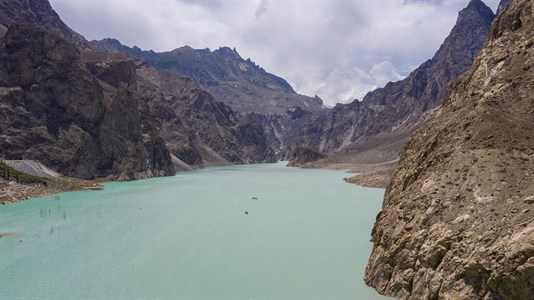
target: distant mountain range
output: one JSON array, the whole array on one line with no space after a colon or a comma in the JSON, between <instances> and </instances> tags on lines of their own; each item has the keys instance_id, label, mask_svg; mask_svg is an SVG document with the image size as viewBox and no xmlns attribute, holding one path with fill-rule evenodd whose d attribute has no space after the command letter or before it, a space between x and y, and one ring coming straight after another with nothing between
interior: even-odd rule
<instances>
[{"instance_id":1,"label":"distant mountain range","mask_svg":"<svg viewBox=\"0 0 534 300\"><path fill-rule=\"evenodd\" d=\"M92 44L106 51L124 53L143 60L156 68L188 77L199 84L208 91L213 94L216 99L229 105L239 112L252 112L265 115L285 113L289 108L300 107L308 111L317 111L323 108L322 100L317 97L313 98L295 93L293 89L284 79L272 74L268 73L249 59L243 59L236 50L225 47L212 51L208 49L196 49L186 46L167 52L157 53L153 51L144 51L136 47L131 48L121 44L117 39L105 39L100 41L93 41Z\"/></svg>"},{"instance_id":2,"label":"distant mountain range","mask_svg":"<svg viewBox=\"0 0 534 300\"><path fill-rule=\"evenodd\" d=\"M327 155L326 160L373 163L395 160L399 155L409 135L416 129L430 120L444 97L448 84L469 67L481 46L494 15L481 1L472 1L459 15L457 23L434 57L422 65L402 81L391 83L368 94L363 100L329 109L323 107L322 100L297 94L285 80L267 72L249 59L245 60L233 49L223 47L213 51L206 49L197 50L187 46L160 53L128 47L113 39L89 42L66 26L46 1L26 0L20 2L0 1L0 22L6 28L11 24L26 22L34 24L67 41L78 49L82 67L98 80L104 92L110 87L119 88L121 80L126 80L133 97L147 104L150 111L146 119L164 140L178 170L214 164L274 161L273 150L279 158L288 158L296 148L305 148ZM246 123L257 136L252 144L244 140L239 128ZM14 152L2 153L6 157L26 157L34 159L45 159L34 153L30 155L21 148ZM205 128L201 131L196 130L205 122L225 129ZM197 108L195 121L185 122L192 119L186 107ZM292 156L301 164L307 162L307 158L298 158L298 153ZM201 97L205 103L201 107L193 105ZM169 80L175 82L176 86L165 84ZM195 82L203 86L194 88ZM185 98L190 101L175 101ZM168 115L173 110L174 116Z\"/></svg>"}]
</instances>

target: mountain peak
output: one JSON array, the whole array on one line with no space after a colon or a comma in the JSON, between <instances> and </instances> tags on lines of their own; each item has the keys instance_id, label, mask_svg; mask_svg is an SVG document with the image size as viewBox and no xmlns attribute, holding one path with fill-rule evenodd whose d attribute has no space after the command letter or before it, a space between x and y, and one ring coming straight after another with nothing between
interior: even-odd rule
<instances>
[{"instance_id":1,"label":"mountain peak","mask_svg":"<svg viewBox=\"0 0 534 300\"><path fill-rule=\"evenodd\" d=\"M486 20L490 20L490 23L494 19L495 15L491 9L481 0L472 0L468 3L467 7L460 11L458 16L457 23L458 24L462 22L470 22L473 17L477 16L481 17Z\"/></svg>"},{"instance_id":2,"label":"mountain peak","mask_svg":"<svg viewBox=\"0 0 534 300\"><path fill-rule=\"evenodd\" d=\"M435 65L442 70L448 70L455 69L454 73L459 75L468 69L477 55L485 40L492 22L495 17L493 11L480 0L471 0L467 6L459 12L457 20L455 25L452 29L450 34L432 59Z\"/></svg>"},{"instance_id":3,"label":"mountain peak","mask_svg":"<svg viewBox=\"0 0 534 300\"><path fill-rule=\"evenodd\" d=\"M215 55L219 55L225 58L238 60L242 59L238 52L237 52L235 47L232 49L228 47L221 47L218 49L213 51L213 52Z\"/></svg>"},{"instance_id":4,"label":"mountain peak","mask_svg":"<svg viewBox=\"0 0 534 300\"><path fill-rule=\"evenodd\" d=\"M0 25L7 28L12 25L18 23L30 23L46 29L48 31L63 38L77 46L78 48L82 49L88 46L87 41L79 34L75 32L64 23L53 9L48 1L38 0L19 0L15 1L11 0L0 0Z\"/></svg>"}]
</instances>

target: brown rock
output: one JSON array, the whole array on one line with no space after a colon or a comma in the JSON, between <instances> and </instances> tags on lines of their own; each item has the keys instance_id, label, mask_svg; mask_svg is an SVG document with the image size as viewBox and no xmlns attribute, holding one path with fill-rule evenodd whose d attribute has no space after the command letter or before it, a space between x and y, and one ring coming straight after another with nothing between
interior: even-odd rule
<instances>
[{"instance_id":1,"label":"brown rock","mask_svg":"<svg viewBox=\"0 0 534 300\"><path fill-rule=\"evenodd\" d=\"M383 294L408 299L532 299L534 271L534 216L526 200L534 194L534 141L531 136L534 131L534 73L522 68L534 62L534 47L524 47L533 40L534 24L534 3L529 0L519 0L513 2L493 24L490 36L470 70L452 84L443 106L433 121L412 136L399 163L399 168L387 189L382 210L378 216L372 233L373 249L366 271L365 281Z\"/></svg>"}]
</instances>

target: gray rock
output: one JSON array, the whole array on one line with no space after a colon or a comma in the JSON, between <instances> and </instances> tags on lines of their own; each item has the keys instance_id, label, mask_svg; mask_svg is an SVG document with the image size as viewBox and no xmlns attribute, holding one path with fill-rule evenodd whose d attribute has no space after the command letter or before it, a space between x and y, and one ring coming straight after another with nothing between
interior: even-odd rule
<instances>
[{"instance_id":1,"label":"gray rock","mask_svg":"<svg viewBox=\"0 0 534 300\"><path fill-rule=\"evenodd\" d=\"M437 108L441 105L449 84L470 67L485 40L494 16L491 10L479 0L472 0L466 8L460 12L455 26L433 58L424 63L403 80L389 83L384 87L368 93L362 101L356 100L347 105L338 104L321 120L316 122L294 141L293 147L304 147L335 155L349 151L355 156L372 151L376 154L374 158L363 157L361 163L372 162L372 163L389 161L398 158L409 136L417 129L432 119Z\"/></svg>"},{"instance_id":2,"label":"gray rock","mask_svg":"<svg viewBox=\"0 0 534 300\"><path fill-rule=\"evenodd\" d=\"M239 164L275 162L276 160L274 151L269 147L263 128L254 115L241 115L236 113L227 105L214 99L210 94L195 83L190 79L167 72L158 70L141 61L138 61L138 72L144 97L152 111L162 126L162 133L172 154L184 162L194 167L221 165L232 163Z\"/></svg>"},{"instance_id":3,"label":"gray rock","mask_svg":"<svg viewBox=\"0 0 534 300\"><path fill-rule=\"evenodd\" d=\"M134 90L127 89L127 83L121 83L115 88L93 76L82 60L76 48L65 40L42 29L29 24L14 24L9 29L0 48L0 71L2 114L0 118L1 128L0 148L5 159L28 159L37 160L65 175L82 178L109 177L120 179L129 179L162 175L170 175L174 173L169 153L162 141L144 144L143 134L138 106L139 97ZM146 132L158 141L158 134L154 130Z\"/></svg>"},{"instance_id":4,"label":"gray rock","mask_svg":"<svg viewBox=\"0 0 534 300\"><path fill-rule=\"evenodd\" d=\"M302 166L306 164L306 163L313 162L326 157L326 155L310 149L301 147L299 148L298 148L294 151L289 163L288 162L288 166Z\"/></svg>"}]
</instances>

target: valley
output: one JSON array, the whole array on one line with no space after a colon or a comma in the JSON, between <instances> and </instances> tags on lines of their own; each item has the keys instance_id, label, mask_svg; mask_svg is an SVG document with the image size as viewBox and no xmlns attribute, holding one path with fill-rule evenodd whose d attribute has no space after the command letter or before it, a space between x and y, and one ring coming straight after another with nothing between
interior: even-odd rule
<instances>
[{"instance_id":1,"label":"valley","mask_svg":"<svg viewBox=\"0 0 534 300\"><path fill-rule=\"evenodd\" d=\"M298 226L315 223L304 212L313 213L315 220L334 220L333 209L344 218L335 231L341 238L355 230L366 230L357 240L364 248L370 234L373 249L364 254L368 266L360 268L358 293L348 283L337 297L369 295L378 299L382 297L363 288L364 283L386 296L401 299L532 299L534 268L534 178L534 3L530 0L502 0L495 12L481 0L469 0L458 13L455 24L432 57L412 69L401 79L370 90L364 97L327 107L327 99L299 94L287 80L242 57L236 48L221 45L213 51L178 44L174 50L158 52L126 45L112 36L90 41L66 25L47 0L0 1L0 205L7 219L0 221L0 243L14 240L18 222L16 211L28 217L32 203L49 203L56 193L90 190L87 194L73 193L86 201L103 193L112 204L114 196L126 201L113 214L132 208L126 198L136 199L135 205L154 202L135 214L156 209L162 215L166 205L178 211L182 208L205 220L212 239L221 237L208 220L218 220L235 231L235 224L227 218L246 206L232 197L246 189L254 201L261 202L257 194L277 192L269 204L271 216L254 225L258 232L269 235L281 217L297 216L294 226L309 247L295 244L288 253L303 258L329 245L313 239L313 234ZM351 203L347 193L331 208L326 204L355 186L346 183L378 189L361 189L353 195L375 199L385 189L381 210L371 204L365 216L367 225L353 223L349 214L366 205ZM275 296L310 297L321 279L299 282L290 287L274 280L270 276ZM258 289L237 291L233 280L220 287L230 297L260 297L266 290L252 280L249 285ZM248 269L220 271L216 251L208 258L220 279L229 273L248 280ZM216 297L217 288L208 293L185 286L174 289L169 281L166 289L192 296ZM197 199L197 195L207 195L200 200L210 215L200 213L184 199ZM185 223L174 223L176 232L187 236L195 221L188 218ZM324 256L321 263L299 262L300 270L330 265ZM190 268L197 285L202 281L185 255L179 260ZM346 254L356 249L355 243L345 250L338 239L335 250ZM119 231L108 231L109 235L120 235L122 221L108 223ZM278 235L272 241L275 250L288 240ZM317 289L316 295L327 300L334 292ZM207 241L183 238L202 249ZM100 286L109 294L113 289L92 280L88 286ZM150 200L151 187L166 191ZM325 192L321 192L321 176L329 179ZM84 295L82 287L62 296ZM0 271L11 268L6 259L0 262ZM301 204L292 207L288 192ZM130 185L145 198L127 192ZM85 233L93 235L98 229L89 226ZM77 231L68 225L65 230L74 236ZM136 272L130 273L132 280L141 280ZM213 192L198 182L205 179ZM129 231L127 238L135 241L137 236ZM154 292L145 297L168 296ZM52 249L50 241L37 240ZM126 289L115 296L128 297ZM158 232L156 242L167 237ZM150 260L149 250L140 258ZM63 267L62 276L73 270ZM220 205L218 214L210 204ZM170 253L160 253L173 262ZM342 178L340 170L351 172ZM245 248L246 242L233 236ZM89 218L78 210L80 219ZM332 183L334 178L346 187ZM268 263L257 265L265 270ZM217 189L229 192L218 195ZM102 263L95 258L94 267Z\"/></svg>"}]
</instances>

